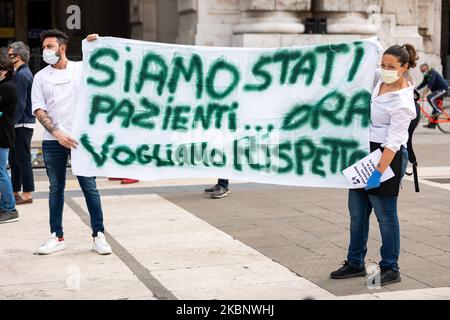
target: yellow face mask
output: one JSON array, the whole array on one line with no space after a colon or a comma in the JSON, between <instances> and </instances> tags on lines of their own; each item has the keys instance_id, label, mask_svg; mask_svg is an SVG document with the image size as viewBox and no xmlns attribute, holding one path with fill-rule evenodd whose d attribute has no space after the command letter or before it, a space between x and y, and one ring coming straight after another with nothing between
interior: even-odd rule
<instances>
[{"instance_id":1,"label":"yellow face mask","mask_svg":"<svg viewBox=\"0 0 450 320\"><path fill-rule=\"evenodd\" d=\"M396 82L400 77L400 76L398 73L399 70L389 70L381 69L381 77L384 82L388 84Z\"/></svg>"}]
</instances>

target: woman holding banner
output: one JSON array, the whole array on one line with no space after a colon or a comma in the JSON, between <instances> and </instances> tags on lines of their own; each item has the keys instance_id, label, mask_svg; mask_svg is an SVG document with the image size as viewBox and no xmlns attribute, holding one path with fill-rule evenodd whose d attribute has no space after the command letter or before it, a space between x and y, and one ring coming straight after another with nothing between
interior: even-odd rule
<instances>
[{"instance_id":1,"label":"woman holding banner","mask_svg":"<svg viewBox=\"0 0 450 320\"><path fill-rule=\"evenodd\" d=\"M350 215L350 242L347 258L342 267L330 274L332 279L342 279L367 275L364 260L367 250L367 243L369 231L369 219L373 208L379 225L382 240L380 268L380 272L369 279L369 284L375 284L376 279L381 286L401 281L398 264L398 260L400 249L400 232L397 211L397 202L402 173L406 169L402 163L402 159L405 152L408 138L408 128L412 119L416 118L416 111L413 98L414 83L408 72L409 68L414 68L418 59L415 48L409 44L391 46L384 52L381 63L381 72L377 73L379 78L372 94L371 105L370 152L380 148L382 152L382 156L375 170L370 177L364 189L350 189L348 203ZM381 176L390 165L395 174L394 178L380 183Z\"/></svg>"}]
</instances>

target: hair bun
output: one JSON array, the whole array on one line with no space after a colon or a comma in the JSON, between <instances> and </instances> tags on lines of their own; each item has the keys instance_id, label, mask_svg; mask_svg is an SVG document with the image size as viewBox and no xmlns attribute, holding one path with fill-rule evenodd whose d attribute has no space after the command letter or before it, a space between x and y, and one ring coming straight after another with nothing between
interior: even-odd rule
<instances>
[{"instance_id":1,"label":"hair bun","mask_svg":"<svg viewBox=\"0 0 450 320\"><path fill-rule=\"evenodd\" d=\"M416 62L419 58L416 51L415 47L411 44L408 43L403 45L408 52L409 54L409 59L408 64L409 62L409 67L412 68L416 67Z\"/></svg>"}]
</instances>

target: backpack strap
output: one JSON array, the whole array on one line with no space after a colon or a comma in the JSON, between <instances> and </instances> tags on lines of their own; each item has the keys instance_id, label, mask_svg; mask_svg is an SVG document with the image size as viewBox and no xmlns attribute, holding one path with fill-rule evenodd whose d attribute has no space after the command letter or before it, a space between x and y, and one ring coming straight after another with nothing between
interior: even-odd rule
<instances>
[{"instance_id":1,"label":"backpack strap","mask_svg":"<svg viewBox=\"0 0 450 320\"><path fill-rule=\"evenodd\" d=\"M413 175L414 177L415 192L420 192L419 185L417 168L418 164L414 151L413 147L412 142L413 133L420 121L420 106L418 102L420 98L420 95L418 91L414 89L414 96L416 111L416 118L412 120L408 129L409 137L407 144L407 147L409 162L412 163L413 171L412 173L405 172L409 176Z\"/></svg>"},{"instance_id":2,"label":"backpack strap","mask_svg":"<svg viewBox=\"0 0 450 320\"><path fill-rule=\"evenodd\" d=\"M414 162L413 165L414 182L415 190L416 194L418 192L420 192L419 185L418 175L417 168L417 162Z\"/></svg>"}]
</instances>

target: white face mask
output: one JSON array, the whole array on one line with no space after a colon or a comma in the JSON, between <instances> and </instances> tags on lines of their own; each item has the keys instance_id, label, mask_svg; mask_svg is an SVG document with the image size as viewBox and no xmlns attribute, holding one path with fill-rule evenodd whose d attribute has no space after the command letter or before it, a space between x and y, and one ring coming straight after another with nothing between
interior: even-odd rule
<instances>
[{"instance_id":1,"label":"white face mask","mask_svg":"<svg viewBox=\"0 0 450 320\"><path fill-rule=\"evenodd\" d=\"M60 57L57 56L55 51L49 49L45 49L43 52L43 60L48 64L53 65L57 63L59 61Z\"/></svg>"},{"instance_id":2,"label":"white face mask","mask_svg":"<svg viewBox=\"0 0 450 320\"><path fill-rule=\"evenodd\" d=\"M389 70L381 69L381 77L382 79L385 83L390 84L396 82L400 77L400 75L398 73L399 70Z\"/></svg>"}]
</instances>

